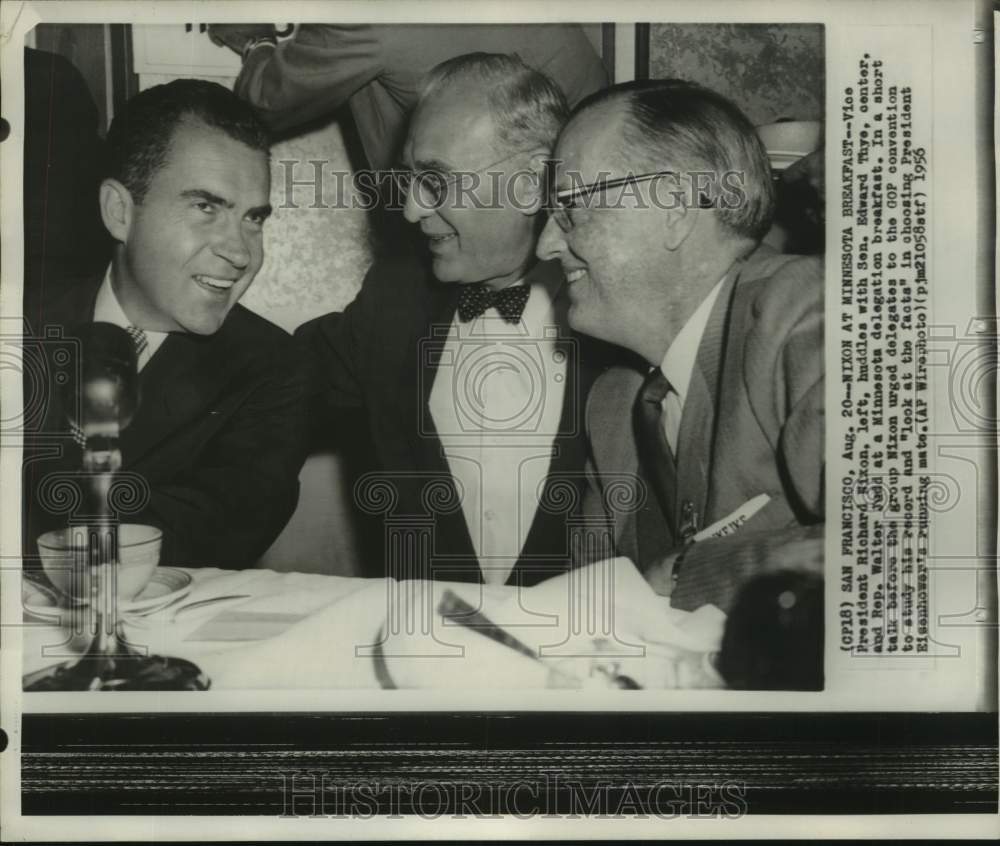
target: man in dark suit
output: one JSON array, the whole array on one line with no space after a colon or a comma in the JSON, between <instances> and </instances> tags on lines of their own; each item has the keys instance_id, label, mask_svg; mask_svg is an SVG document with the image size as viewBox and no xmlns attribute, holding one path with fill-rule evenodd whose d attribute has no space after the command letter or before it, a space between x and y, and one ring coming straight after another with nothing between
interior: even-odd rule
<instances>
[{"instance_id":1,"label":"man in dark suit","mask_svg":"<svg viewBox=\"0 0 1000 846\"><path fill-rule=\"evenodd\" d=\"M121 436L122 468L138 486L135 502L119 502L121 522L149 523L164 529L161 564L249 567L279 533L295 506L305 423L304 391L290 338L281 330L237 304L262 265L262 227L270 212L267 135L249 108L221 85L182 79L141 92L117 116L108 133L108 170L99 190L102 221L115 241L113 260L103 277L79 282L67 297L45 309L42 347L51 347L74 337L76 325L96 320L125 328L135 341L139 374L140 407ZM80 467L82 431L73 432L57 384L49 385L43 424L25 447L25 546L30 552L38 535L71 519L52 486Z\"/></svg>"},{"instance_id":2,"label":"man in dark suit","mask_svg":"<svg viewBox=\"0 0 1000 846\"><path fill-rule=\"evenodd\" d=\"M788 567L822 573L824 368L822 266L818 259L781 255L758 245L773 215L773 191L766 155L749 122L735 106L714 92L680 81L650 81L617 86L582 103L557 143L551 217L539 241L539 257L560 260L569 285L571 327L627 348L640 357L641 367L611 369L597 380L588 403L587 424L592 446L592 481L585 508L588 518L612 532L607 549L635 560L655 589L685 610L711 602L728 612L742 586L755 574ZM612 487L629 478L633 496L612 495Z\"/></svg>"},{"instance_id":3,"label":"man in dark suit","mask_svg":"<svg viewBox=\"0 0 1000 846\"><path fill-rule=\"evenodd\" d=\"M425 237L432 261L430 273L411 258L373 265L355 301L343 312L312 320L297 332L315 368L316 396L336 408L362 408L371 431L378 468L355 489L359 508L384 515L385 537L378 573L398 576L531 584L565 568L569 554L566 518L582 490L584 451L582 404L592 377L567 326L558 265L535 261L534 248L542 220L545 162L567 111L563 94L550 80L509 55L473 54L438 65L425 81L404 147L404 215Z\"/></svg>"},{"instance_id":4,"label":"man in dark suit","mask_svg":"<svg viewBox=\"0 0 1000 846\"><path fill-rule=\"evenodd\" d=\"M95 102L80 71L62 55L25 47L24 240L24 316L36 325L42 303L66 293L65 286L74 277L103 271L111 257L111 240L100 221L97 200L103 143L98 131L99 117Z\"/></svg>"}]
</instances>

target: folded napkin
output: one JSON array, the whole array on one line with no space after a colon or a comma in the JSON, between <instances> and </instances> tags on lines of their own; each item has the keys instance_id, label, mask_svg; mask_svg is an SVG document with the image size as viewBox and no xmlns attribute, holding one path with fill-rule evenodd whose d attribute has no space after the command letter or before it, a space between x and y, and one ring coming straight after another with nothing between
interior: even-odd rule
<instances>
[{"instance_id":1,"label":"folded napkin","mask_svg":"<svg viewBox=\"0 0 1000 846\"><path fill-rule=\"evenodd\" d=\"M296 573L281 573L264 570L225 571L221 570L192 571L194 582L188 594L167 608L144 617L123 616L125 633L132 646L145 648L152 654L176 655L194 660L201 665L206 656L217 656L248 642L266 641L282 633L331 604L345 598L366 584L363 580ZM207 602L221 597L232 597L219 602Z\"/></svg>"},{"instance_id":2,"label":"folded napkin","mask_svg":"<svg viewBox=\"0 0 1000 846\"><path fill-rule=\"evenodd\" d=\"M614 676L626 676L646 688L715 687L723 685L708 659L720 646L725 615L711 605L692 613L670 608L667 600L655 594L628 559L616 558L572 571L531 588L423 581L374 580L331 602L266 641L202 656L199 661L217 688L349 688L386 687L490 689L603 686ZM537 656L529 657L440 612L443 598L450 591ZM217 626L228 615L251 613L249 604L218 615L204 627Z\"/></svg>"},{"instance_id":3,"label":"folded napkin","mask_svg":"<svg viewBox=\"0 0 1000 846\"><path fill-rule=\"evenodd\" d=\"M628 558L614 558L573 570L531 588L488 590L481 586L433 584L435 617L428 632L401 632L383 649L388 677L399 687L507 688L522 687L614 687L622 675L642 688L722 687L709 657L720 648L725 615L712 605L692 613L670 608L668 599L656 595ZM472 625L461 624L460 617L441 615L441 598L449 588L477 612ZM521 652L483 634L483 619L519 642Z\"/></svg>"},{"instance_id":4,"label":"folded napkin","mask_svg":"<svg viewBox=\"0 0 1000 846\"><path fill-rule=\"evenodd\" d=\"M201 656L199 664L212 680L213 689L376 688L380 686L375 674L370 649L379 628L386 617L387 597L387 580L373 580L288 627L281 633L265 641Z\"/></svg>"}]
</instances>

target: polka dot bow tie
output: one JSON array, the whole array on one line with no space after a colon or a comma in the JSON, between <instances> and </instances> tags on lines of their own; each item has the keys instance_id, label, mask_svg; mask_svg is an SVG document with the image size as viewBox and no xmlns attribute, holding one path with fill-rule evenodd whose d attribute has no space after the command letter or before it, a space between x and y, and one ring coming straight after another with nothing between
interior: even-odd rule
<instances>
[{"instance_id":1,"label":"polka dot bow tie","mask_svg":"<svg viewBox=\"0 0 1000 846\"><path fill-rule=\"evenodd\" d=\"M462 322L468 322L483 314L486 310L492 307L496 309L506 323L516 323L520 320L530 294L530 286L526 285L510 286L494 292L483 283L475 283L461 286L458 308L458 316Z\"/></svg>"}]
</instances>

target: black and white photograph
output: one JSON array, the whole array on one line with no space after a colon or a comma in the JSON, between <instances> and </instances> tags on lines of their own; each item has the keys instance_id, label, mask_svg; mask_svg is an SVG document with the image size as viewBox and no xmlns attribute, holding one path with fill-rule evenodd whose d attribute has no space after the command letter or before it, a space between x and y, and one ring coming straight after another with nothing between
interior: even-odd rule
<instances>
[{"instance_id":1,"label":"black and white photograph","mask_svg":"<svg viewBox=\"0 0 1000 846\"><path fill-rule=\"evenodd\" d=\"M3 8L2 450L2 828L20 840L372 838L871 836L900 831L986 837L997 829L997 368L993 3L873 4L859 2L596 4L211 3L23 3Z\"/></svg>"}]
</instances>

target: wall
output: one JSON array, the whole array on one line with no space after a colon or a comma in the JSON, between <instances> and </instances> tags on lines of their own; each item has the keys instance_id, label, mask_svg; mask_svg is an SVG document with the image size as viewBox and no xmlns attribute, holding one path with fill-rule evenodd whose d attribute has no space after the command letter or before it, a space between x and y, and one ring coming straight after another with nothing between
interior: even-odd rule
<instances>
[{"instance_id":1,"label":"wall","mask_svg":"<svg viewBox=\"0 0 1000 846\"><path fill-rule=\"evenodd\" d=\"M736 101L755 125L771 123L781 118L800 120L822 120L824 116L825 62L823 25L806 24L759 25L755 24L661 24L650 26L649 64L651 77L675 77L696 81Z\"/></svg>"},{"instance_id":2,"label":"wall","mask_svg":"<svg viewBox=\"0 0 1000 846\"><path fill-rule=\"evenodd\" d=\"M340 310L352 300L371 261L368 239L369 229L366 211L350 208L350 189L343 195L341 188L346 180L334 179L332 172L349 173L350 163L340 124L334 121L323 127L274 145L272 152L272 178L271 203L275 210L265 229L265 261L260 273L243 300L245 305L290 331L306 320L333 310ZM314 179L312 159L325 162L318 192L308 185L287 190L287 182ZM331 208L309 208L315 204Z\"/></svg>"}]
</instances>

